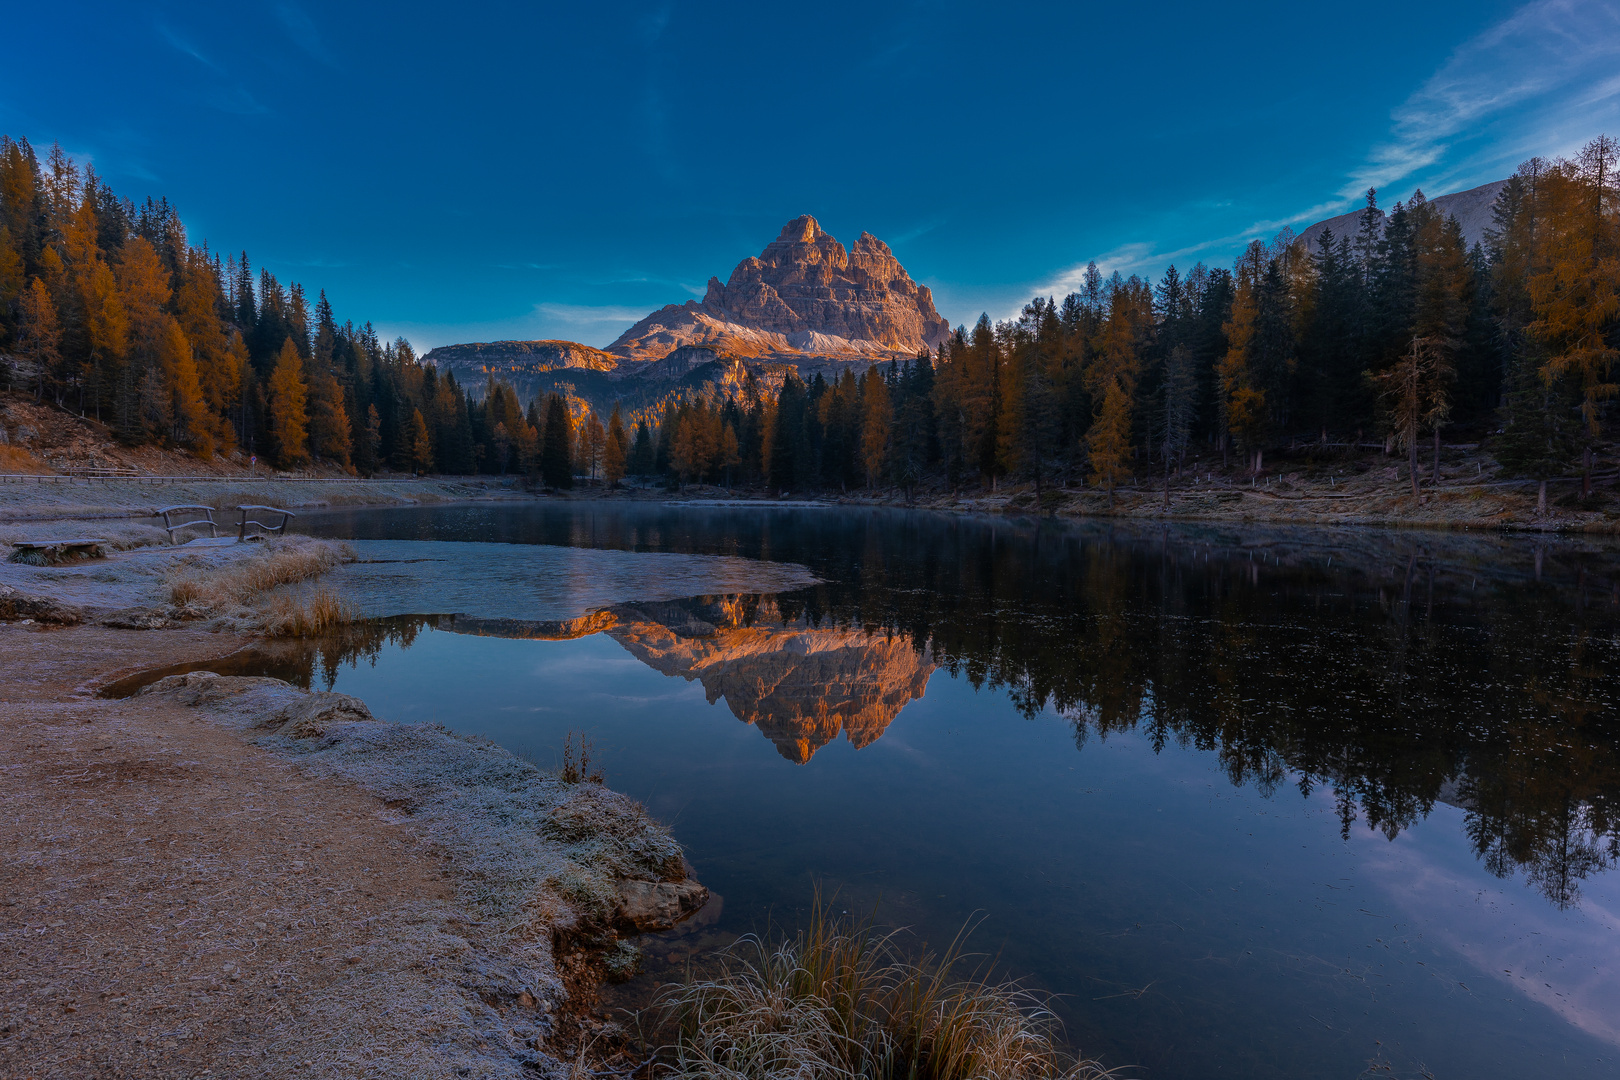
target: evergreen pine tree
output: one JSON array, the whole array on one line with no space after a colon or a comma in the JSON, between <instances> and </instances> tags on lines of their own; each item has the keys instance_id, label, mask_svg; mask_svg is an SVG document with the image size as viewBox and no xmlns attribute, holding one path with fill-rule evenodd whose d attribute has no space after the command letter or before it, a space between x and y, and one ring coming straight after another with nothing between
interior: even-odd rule
<instances>
[{"instance_id":1,"label":"evergreen pine tree","mask_svg":"<svg viewBox=\"0 0 1620 1080\"><path fill-rule=\"evenodd\" d=\"M631 474L640 477L647 477L655 474L656 469L655 454L652 443L651 433L645 420L637 421L633 448L631 452L628 469Z\"/></svg>"},{"instance_id":2,"label":"evergreen pine tree","mask_svg":"<svg viewBox=\"0 0 1620 1080\"><path fill-rule=\"evenodd\" d=\"M1581 450L1581 426L1578 412L1579 394L1563 384L1545 377L1543 357L1527 347L1511 361L1501 414L1503 430L1490 446L1507 474L1538 480L1538 513L1546 513L1547 482L1568 469Z\"/></svg>"},{"instance_id":3,"label":"evergreen pine tree","mask_svg":"<svg viewBox=\"0 0 1620 1080\"><path fill-rule=\"evenodd\" d=\"M541 455L541 473L544 483L551 488L566 489L573 487L573 466L571 455L573 438L571 418L566 404L559 394L551 393L547 400L543 449Z\"/></svg>"}]
</instances>

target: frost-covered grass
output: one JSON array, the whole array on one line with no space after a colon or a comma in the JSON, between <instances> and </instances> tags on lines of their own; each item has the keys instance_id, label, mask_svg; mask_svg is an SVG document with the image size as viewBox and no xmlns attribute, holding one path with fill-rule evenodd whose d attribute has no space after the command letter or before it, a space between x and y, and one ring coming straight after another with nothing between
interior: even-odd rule
<instances>
[{"instance_id":1,"label":"frost-covered grass","mask_svg":"<svg viewBox=\"0 0 1620 1080\"><path fill-rule=\"evenodd\" d=\"M81 522L64 521L6 525L0 526L0 545L13 546L20 541L31 541L88 536L107 540L109 550L121 551L168 544L168 534L163 530L150 525L134 522L98 522L92 525Z\"/></svg>"},{"instance_id":2,"label":"frost-covered grass","mask_svg":"<svg viewBox=\"0 0 1620 1080\"><path fill-rule=\"evenodd\" d=\"M831 919L818 902L808 929L775 947L754 936L743 938L722 957L720 975L665 988L662 999L663 1016L675 1029L674 1039L661 1053L666 1076L683 1080L976 1080L1101 1080L1112 1075L1092 1061L1075 1061L1061 1051L1054 1019L1032 995L1014 985L992 982L984 970L963 976L964 957L956 944L942 954L911 961L901 954L893 934L879 934L868 924L848 926Z\"/></svg>"},{"instance_id":3,"label":"frost-covered grass","mask_svg":"<svg viewBox=\"0 0 1620 1080\"><path fill-rule=\"evenodd\" d=\"M208 611L222 611L242 606L275 587L305 581L355 557L352 548L342 543L299 536L291 536L266 542L262 551L244 559L235 560L223 566L203 567L188 562L177 566L168 577L169 600L176 606Z\"/></svg>"},{"instance_id":4,"label":"frost-covered grass","mask_svg":"<svg viewBox=\"0 0 1620 1080\"><path fill-rule=\"evenodd\" d=\"M221 721L316 780L352 784L386 803L388 819L421 835L441 858L455 895L437 912L425 911L375 944L379 968L364 981L337 983L311 1000L309 1016L280 1030L276 1050L290 1061L318 1058L321 1066L294 1075L364 1077L475 1075L502 1080L533 1076L592 1075L582 1059L571 1074L547 1049L578 1046L564 985L580 964L553 952L563 942L613 949L621 880L682 880L686 872L679 845L636 801L583 777L575 784L514 756L489 740L458 734L436 724L395 724L371 719L362 701L340 694L310 694L275 679L221 677L205 671L161 679L143 692L214 711ZM350 1022L355 992L385 1003L381 1027L372 1008L363 1031ZM634 951L626 945L609 956L633 964Z\"/></svg>"}]
</instances>

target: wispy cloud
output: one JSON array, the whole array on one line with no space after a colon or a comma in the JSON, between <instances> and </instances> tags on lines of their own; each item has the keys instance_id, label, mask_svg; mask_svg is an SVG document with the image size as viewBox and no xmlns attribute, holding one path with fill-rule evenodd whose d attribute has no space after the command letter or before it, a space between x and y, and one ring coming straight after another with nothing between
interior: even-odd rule
<instances>
[{"instance_id":1,"label":"wispy cloud","mask_svg":"<svg viewBox=\"0 0 1620 1080\"><path fill-rule=\"evenodd\" d=\"M1155 242L1147 241L1126 243L1096 256L1092 260L1067 267L1046 280L1034 290L1033 295L1053 297L1060 300L1082 286L1089 261L1095 261L1104 278L1116 272L1126 276L1133 274L1154 276L1173 263L1184 269L1211 252L1224 253L1236 245L1261 236L1269 236L1283 227L1309 220L1316 207L1293 218L1274 222L1256 222L1250 230L1170 250L1161 250ZM1025 303L1020 300L1016 307L1005 309L999 319L1016 318Z\"/></svg>"},{"instance_id":2,"label":"wispy cloud","mask_svg":"<svg viewBox=\"0 0 1620 1080\"><path fill-rule=\"evenodd\" d=\"M158 33L171 47L195 60L216 73L222 72L222 68L200 50L201 49L167 25L159 23L157 27Z\"/></svg>"},{"instance_id":3,"label":"wispy cloud","mask_svg":"<svg viewBox=\"0 0 1620 1080\"><path fill-rule=\"evenodd\" d=\"M944 218L936 218L914 226L891 237L886 241L892 245L904 245L925 235L944 223Z\"/></svg>"},{"instance_id":4,"label":"wispy cloud","mask_svg":"<svg viewBox=\"0 0 1620 1080\"><path fill-rule=\"evenodd\" d=\"M1458 47L1434 74L1392 112L1390 134L1347 176L1336 197L1278 217L1255 221L1242 230L1166 251L1151 241L1129 242L1094 257L1103 272L1158 274L1168 265L1207 256L1226 256L1252 239L1268 239L1284 227L1298 228L1353 209L1369 187L1397 187L1404 196L1410 183L1440 193L1502 177L1527 156L1569 154L1597 133L1620 126L1620 6L1599 0L1536 0ZM1061 269L1038 286L1036 294L1062 297L1083 281L1085 261ZM1021 305L1002 316L1014 317Z\"/></svg>"},{"instance_id":5,"label":"wispy cloud","mask_svg":"<svg viewBox=\"0 0 1620 1080\"><path fill-rule=\"evenodd\" d=\"M1456 174L1467 163L1569 151L1615 118L1614 101L1620 85L1614 69L1620 61L1620 8L1603 0L1537 0L1460 46L1437 72L1393 112L1391 138L1375 148L1368 161L1350 175L1339 194L1351 200L1370 187L1385 187L1424 173ZM1485 144L1474 149L1465 145L1476 140ZM1609 109L1593 111L1599 103L1608 103Z\"/></svg>"},{"instance_id":6,"label":"wispy cloud","mask_svg":"<svg viewBox=\"0 0 1620 1080\"><path fill-rule=\"evenodd\" d=\"M573 325L599 325L605 323L613 323L627 326L639 320L649 312L645 309L616 305L585 305L550 303L542 303L535 306L534 311L536 315L549 321Z\"/></svg>"},{"instance_id":7,"label":"wispy cloud","mask_svg":"<svg viewBox=\"0 0 1620 1080\"><path fill-rule=\"evenodd\" d=\"M202 65L218 79L213 87L202 92L201 97L211 108L234 115L262 115L272 111L243 86L230 80L227 69L212 59L204 50L185 35L165 23L157 23L156 29L159 36L172 48Z\"/></svg>"}]
</instances>

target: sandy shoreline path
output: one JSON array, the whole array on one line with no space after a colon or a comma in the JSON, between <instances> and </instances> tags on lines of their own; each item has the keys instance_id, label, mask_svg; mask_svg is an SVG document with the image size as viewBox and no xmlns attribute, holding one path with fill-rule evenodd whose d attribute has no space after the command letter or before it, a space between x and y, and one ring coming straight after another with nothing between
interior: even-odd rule
<instances>
[{"instance_id":1,"label":"sandy shoreline path","mask_svg":"<svg viewBox=\"0 0 1620 1080\"><path fill-rule=\"evenodd\" d=\"M0 798L0 1005L4 1070L15 1076L292 1074L302 1067L301 1049L282 1029L309 1018L323 992L370 972L378 946L403 923L451 917L444 863L421 836L385 817L380 802L354 785L317 784L189 708L164 699L110 701L75 692L85 676L216 657L243 643L237 636L175 631L153 634L85 626L52 630L0 629L6 676L0 687L0 764L6 778ZM365 1021L378 1002L357 994L349 1021Z\"/></svg>"},{"instance_id":2,"label":"sandy shoreline path","mask_svg":"<svg viewBox=\"0 0 1620 1080\"><path fill-rule=\"evenodd\" d=\"M0 564L0 1057L0 1075L24 1077L367 1076L558 1076L601 1026L588 1013L609 964L634 963L634 936L668 927L702 909L708 891L688 876L678 843L638 803L592 782L568 783L488 742L429 724L389 724L346 695L307 692L275 679L216 677L205 666L253 640L252 601L192 613L170 589L174 568L189 559L215 583L254 562L327 544L296 537L270 545L200 545L197 549L145 547L59 568ZM119 700L95 696L96 689L132 673L175 665L201 666ZM694 560L693 582L721 581L733 560Z\"/></svg>"}]
</instances>

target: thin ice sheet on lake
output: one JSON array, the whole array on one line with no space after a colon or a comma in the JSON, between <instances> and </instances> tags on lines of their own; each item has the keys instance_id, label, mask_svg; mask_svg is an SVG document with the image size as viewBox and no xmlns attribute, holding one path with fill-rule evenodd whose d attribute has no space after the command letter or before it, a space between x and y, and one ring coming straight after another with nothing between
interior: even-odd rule
<instances>
[{"instance_id":1,"label":"thin ice sheet on lake","mask_svg":"<svg viewBox=\"0 0 1620 1080\"><path fill-rule=\"evenodd\" d=\"M634 552L520 544L424 541L353 541L360 562L336 568L318 583L335 589L359 605L366 617L406 614L461 614L487 618L542 620L573 619L603 606L634 601L650 602L713 594L783 592L806 587L818 581L804 566L731 557Z\"/></svg>"}]
</instances>

